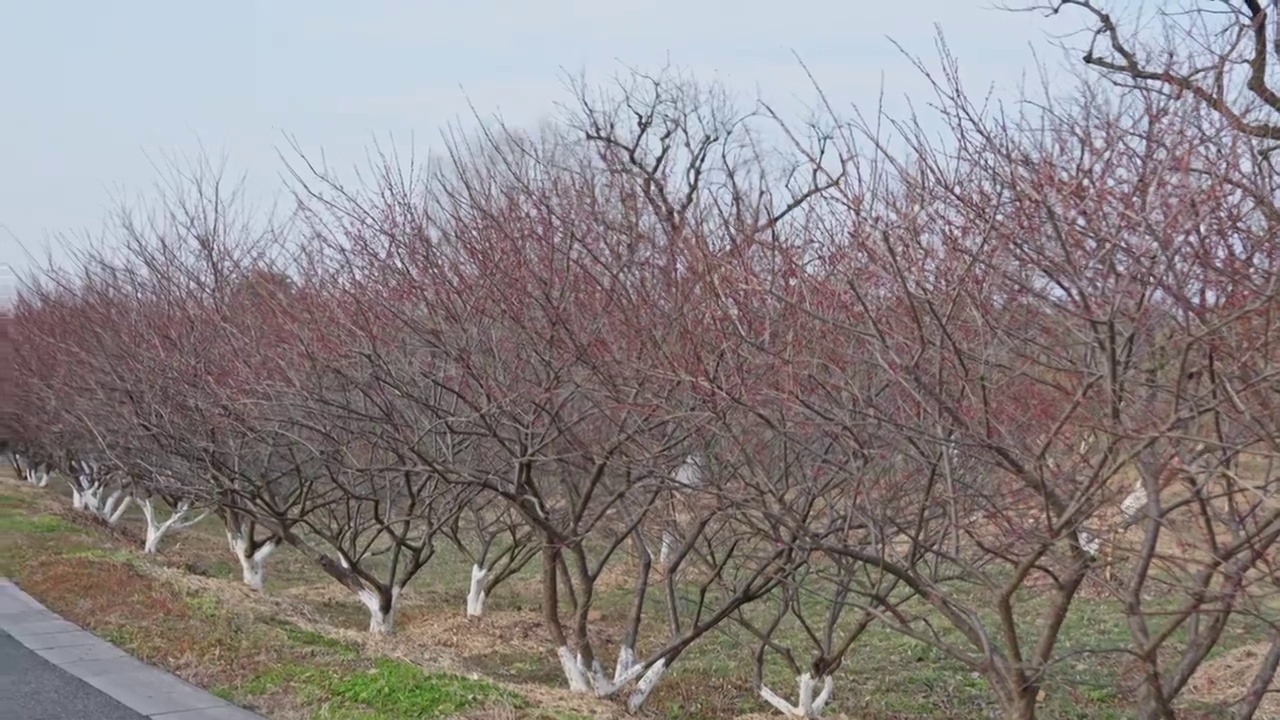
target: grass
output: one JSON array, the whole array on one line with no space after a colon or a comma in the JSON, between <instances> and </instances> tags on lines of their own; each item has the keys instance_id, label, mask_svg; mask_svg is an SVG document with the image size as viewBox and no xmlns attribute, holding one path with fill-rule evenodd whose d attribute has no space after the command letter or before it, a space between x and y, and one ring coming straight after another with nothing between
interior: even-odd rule
<instances>
[{"instance_id":1,"label":"grass","mask_svg":"<svg viewBox=\"0 0 1280 720\"><path fill-rule=\"evenodd\" d=\"M142 521L131 512L118 530L108 530L69 514L53 485L43 491L0 479L0 572L14 578L51 607L132 652L222 696L276 720L389 720L402 717L540 720L584 720L619 716L614 706L569 695L540 620L536 562L493 594L486 617L476 622L462 615L471 564L451 548L441 547L431 566L405 593L396 637L374 644L363 631L369 618L356 599L290 548L282 548L268 561L266 597L244 590L216 518L167 538L159 556L141 556ZM946 654L874 625L853 648L838 675L832 712L860 718L973 718L987 715L991 702L984 680ZM1113 650L1128 645L1128 628L1114 600L1089 597L1079 599L1062 630L1058 662L1045 682L1044 718L1102 720L1132 716L1127 657ZM755 645L741 629L731 626L704 637L676 663L650 700L653 717L719 720L769 711L753 692L752 661ZM603 658L613 658L620 625L635 599L628 581L603 585L596 600ZM796 694L795 678L780 662L769 663L765 681L784 697ZM1018 596L1022 632L1034 631L1044 604L1033 592ZM1244 625L1229 634L1215 654L1222 655L1256 642L1258 630ZM651 594L654 614L640 648L652 647L665 624L659 595ZM796 659L804 663L804 630L793 622L783 628L781 639L802 651ZM976 589L970 599L977 607L992 606ZM1209 709L1194 717L1219 717Z\"/></svg>"},{"instance_id":2,"label":"grass","mask_svg":"<svg viewBox=\"0 0 1280 720\"><path fill-rule=\"evenodd\" d=\"M518 695L502 689L490 682L446 674L427 674L415 666L399 661L379 660L373 669L366 672L337 679L329 686L335 696L349 703L369 708L379 720L405 717L438 718L454 717L458 714L499 703L514 708L527 707L527 702Z\"/></svg>"},{"instance_id":3,"label":"grass","mask_svg":"<svg viewBox=\"0 0 1280 720\"><path fill-rule=\"evenodd\" d=\"M60 511L57 500L17 484L0 479L0 570L55 610L146 661L157 664L225 698L273 718L388 720L407 717L435 718L486 717L490 710L501 712L529 709L531 704L517 692L486 680L469 678L459 674L424 669L411 662L365 652L358 644L308 629L250 607L226 602L225 597L181 581L181 575L115 542L121 538L89 523L80 525ZM190 546L184 558L170 558L175 566L191 562ZM510 717L539 718L533 714Z\"/></svg>"},{"instance_id":4,"label":"grass","mask_svg":"<svg viewBox=\"0 0 1280 720\"><path fill-rule=\"evenodd\" d=\"M395 720L399 718L451 718L489 708L524 709L529 707L529 702L518 694L487 681L446 673L426 672L408 662L379 658L369 667L357 672L340 672L306 663L290 663L265 670L237 687L216 689L226 698L260 697L285 690L319 709L315 718L336 718L357 717L363 720Z\"/></svg>"}]
</instances>

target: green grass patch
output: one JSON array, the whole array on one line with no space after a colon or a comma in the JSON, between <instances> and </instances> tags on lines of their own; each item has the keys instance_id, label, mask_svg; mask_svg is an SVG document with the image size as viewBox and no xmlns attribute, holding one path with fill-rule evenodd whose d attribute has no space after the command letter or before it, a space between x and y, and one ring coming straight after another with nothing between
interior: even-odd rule
<instances>
[{"instance_id":1,"label":"green grass patch","mask_svg":"<svg viewBox=\"0 0 1280 720\"><path fill-rule=\"evenodd\" d=\"M370 718L449 718L460 713L493 705L503 705L514 708L524 708L528 704L523 698L492 683L448 674L429 674L407 662L379 659L371 671L339 679L328 688L334 696L353 704L363 706L375 713Z\"/></svg>"},{"instance_id":2,"label":"green grass patch","mask_svg":"<svg viewBox=\"0 0 1280 720\"><path fill-rule=\"evenodd\" d=\"M0 496L0 509L8 509L29 507L32 503L28 498L13 495L4 494Z\"/></svg>"},{"instance_id":3,"label":"green grass patch","mask_svg":"<svg viewBox=\"0 0 1280 720\"><path fill-rule=\"evenodd\" d=\"M323 688L331 681L332 677L315 667L294 663L285 663L256 676L239 688L240 692L248 696L258 696L263 695L287 684L293 684L304 690L308 696L318 696Z\"/></svg>"},{"instance_id":4,"label":"green grass patch","mask_svg":"<svg viewBox=\"0 0 1280 720\"><path fill-rule=\"evenodd\" d=\"M461 713L496 706L518 709L529 708L523 697L489 682L445 673L428 673L404 661L378 659L365 671L342 671L299 663L288 663L267 670L236 688L222 690L229 696L258 697L286 687L296 697L325 707L316 718L359 718L363 720L392 720L403 718L443 719L455 717Z\"/></svg>"},{"instance_id":5,"label":"green grass patch","mask_svg":"<svg viewBox=\"0 0 1280 720\"><path fill-rule=\"evenodd\" d=\"M82 559L105 560L127 564L134 566L138 561L136 555L130 552L107 547L91 547L64 552L59 554L61 558L69 560Z\"/></svg>"},{"instance_id":6,"label":"green grass patch","mask_svg":"<svg viewBox=\"0 0 1280 720\"><path fill-rule=\"evenodd\" d=\"M201 593L189 592L183 597L186 604L191 611L198 616L208 619L219 619L224 613L223 609L219 604L218 599L210 595Z\"/></svg>"},{"instance_id":7,"label":"green grass patch","mask_svg":"<svg viewBox=\"0 0 1280 720\"><path fill-rule=\"evenodd\" d=\"M129 648L136 644L137 636L137 629L132 627L117 627L104 630L98 633L102 638L113 644L123 648Z\"/></svg>"},{"instance_id":8,"label":"green grass patch","mask_svg":"<svg viewBox=\"0 0 1280 720\"><path fill-rule=\"evenodd\" d=\"M332 651L339 656L345 658L353 658L359 656L359 649L352 644L314 631L304 629L284 622L280 627L287 639L295 644Z\"/></svg>"},{"instance_id":9,"label":"green grass patch","mask_svg":"<svg viewBox=\"0 0 1280 720\"><path fill-rule=\"evenodd\" d=\"M75 526L55 516L39 514L33 515L22 513L5 512L0 514L0 532L45 535L73 532L79 532Z\"/></svg>"}]
</instances>

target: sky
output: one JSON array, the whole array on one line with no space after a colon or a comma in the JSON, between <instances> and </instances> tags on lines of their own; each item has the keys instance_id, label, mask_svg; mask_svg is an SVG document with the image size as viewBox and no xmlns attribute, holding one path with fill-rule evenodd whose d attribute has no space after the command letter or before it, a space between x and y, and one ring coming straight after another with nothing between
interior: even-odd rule
<instances>
[{"instance_id":1,"label":"sky","mask_svg":"<svg viewBox=\"0 0 1280 720\"><path fill-rule=\"evenodd\" d=\"M99 232L116 200L145 197L157 179L157 164L204 155L224 159L233 175L245 174L249 194L265 202L277 188L289 137L336 168L357 165L375 140L426 149L438 144L440 127L451 122L469 125L470 109L530 126L566 99L565 73L604 82L629 66L651 71L669 63L704 80L718 80L747 98L759 95L786 109L813 97L798 54L836 105L874 110L883 85L890 110L901 110L904 95L924 99L924 83L892 41L931 61L937 24L958 58L968 87L981 91L993 83L997 96L1013 97L1022 78L1034 74L1032 49L1056 63L1048 38L1071 28L1060 21L997 9L993 0L917 0L895 3L848 0L590 0L281 0L194 2L147 0L43 0L0 3L0 250L0 287L46 254L65 258L65 243Z\"/></svg>"}]
</instances>

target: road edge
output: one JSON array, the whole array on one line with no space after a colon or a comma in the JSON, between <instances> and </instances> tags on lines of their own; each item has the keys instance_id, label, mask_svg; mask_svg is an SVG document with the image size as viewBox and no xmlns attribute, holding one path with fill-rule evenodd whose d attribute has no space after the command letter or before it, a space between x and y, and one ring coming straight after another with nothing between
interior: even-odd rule
<instances>
[{"instance_id":1,"label":"road edge","mask_svg":"<svg viewBox=\"0 0 1280 720\"><path fill-rule=\"evenodd\" d=\"M150 720L267 720L262 717L218 697L172 674L138 660L119 648L51 611L10 579L0 575L0 630L63 671L81 680Z\"/></svg>"}]
</instances>

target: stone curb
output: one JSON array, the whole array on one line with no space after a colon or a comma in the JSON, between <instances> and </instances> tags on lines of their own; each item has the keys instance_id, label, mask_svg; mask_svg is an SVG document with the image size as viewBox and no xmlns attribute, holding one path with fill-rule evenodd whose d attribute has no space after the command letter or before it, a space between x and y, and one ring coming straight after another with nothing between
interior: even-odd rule
<instances>
[{"instance_id":1,"label":"stone curb","mask_svg":"<svg viewBox=\"0 0 1280 720\"><path fill-rule=\"evenodd\" d=\"M266 720L260 716L238 707L168 673L136 660L120 649L50 611L8 579L0 577L0 628L26 647L69 674L76 677L138 713L154 720Z\"/></svg>"}]
</instances>

